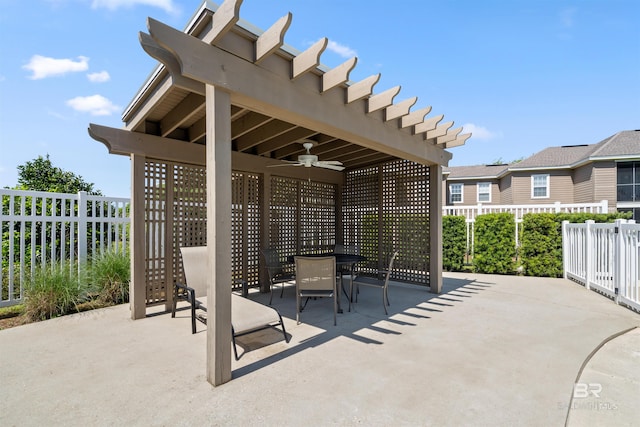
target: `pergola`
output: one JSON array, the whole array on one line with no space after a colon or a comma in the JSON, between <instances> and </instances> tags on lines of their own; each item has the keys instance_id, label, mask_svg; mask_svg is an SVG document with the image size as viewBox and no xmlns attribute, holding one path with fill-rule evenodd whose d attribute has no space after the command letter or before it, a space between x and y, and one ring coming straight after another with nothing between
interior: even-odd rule
<instances>
[{"instance_id":1,"label":"pergola","mask_svg":"<svg viewBox=\"0 0 640 427\"><path fill-rule=\"evenodd\" d=\"M264 291L269 289L261 275L259 249L274 246L283 254L326 252L336 243L359 244L369 260L362 268L365 273L383 265L392 249L401 251L394 279L420 284L437 293L442 287L441 256L442 248L441 227L442 169L452 157L446 148L462 145L471 134L460 135L461 128L451 130L453 122L440 124L444 115L428 116L431 106L410 111L417 101L416 96L394 103L400 86L374 94L373 88L380 78L379 74L354 83L347 78L357 63L355 57L330 70L320 65L320 57L328 42L325 37L302 53L284 45L284 37L293 17L289 12L264 33L239 20L240 0L227 0L219 7L205 0L183 32L148 18L149 34L139 33L143 49L160 62L123 114L124 130L90 124L89 135L107 146L110 153L130 156L132 165L131 241L132 279L130 296L132 319L144 318L150 305L171 305L173 284L183 278L179 252L180 246L208 245L209 275L207 342L207 379L216 386L231 379L231 284L237 277ZM314 141L312 152L324 160L340 160L346 168L342 172L312 167L273 167L304 153L300 140Z\"/></svg>"}]
</instances>

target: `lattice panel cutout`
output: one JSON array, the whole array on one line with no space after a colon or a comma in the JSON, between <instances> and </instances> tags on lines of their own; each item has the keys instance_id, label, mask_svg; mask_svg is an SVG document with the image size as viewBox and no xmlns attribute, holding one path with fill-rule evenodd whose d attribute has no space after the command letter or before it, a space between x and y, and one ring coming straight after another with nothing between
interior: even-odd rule
<instances>
[{"instance_id":1,"label":"lattice panel cutout","mask_svg":"<svg viewBox=\"0 0 640 427\"><path fill-rule=\"evenodd\" d=\"M167 164L149 161L145 165L145 179L144 183L145 199L145 223L146 227L145 236L146 241L145 250L146 267L145 271L146 281L146 304L150 305L166 301L167 295L167 285L165 265L165 249L166 231L167 173Z\"/></svg>"},{"instance_id":2,"label":"lattice panel cutout","mask_svg":"<svg viewBox=\"0 0 640 427\"><path fill-rule=\"evenodd\" d=\"M396 280L420 283L428 283L429 261L429 202L428 198L429 170L427 166L403 160L386 163L382 167L382 211L383 225L381 231L381 246L383 259L389 259L394 249L399 251L399 256L395 264L392 277Z\"/></svg>"},{"instance_id":3,"label":"lattice panel cutout","mask_svg":"<svg viewBox=\"0 0 640 427\"><path fill-rule=\"evenodd\" d=\"M378 260L379 249L378 220L380 184L379 166L374 166L347 172L343 195L343 236L345 245L357 245L360 249L360 253L368 258L368 262L359 264L358 268L361 274L372 274L379 269Z\"/></svg>"},{"instance_id":4,"label":"lattice panel cutout","mask_svg":"<svg viewBox=\"0 0 640 427\"><path fill-rule=\"evenodd\" d=\"M259 285L259 264L261 236L261 176L254 174L238 172L233 172L232 177L232 276L234 280L245 280L251 288ZM240 287L235 283L234 288Z\"/></svg>"},{"instance_id":5,"label":"lattice panel cutout","mask_svg":"<svg viewBox=\"0 0 640 427\"><path fill-rule=\"evenodd\" d=\"M245 279L248 283L249 287L258 287L260 276L260 250L262 246L262 222L263 212L262 208L263 202L262 192L263 184L263 180L261 175L245 173L246 187L246 220L244 226L246 238L246 244L244 257L245 271Z\"/></svg>"},{"instance_id":6,"label":"lattice panel cutout","mask_svg":"<svg viewBox=\"0 0 640 427\"><path fill-rule=\"evenodd\" d=\"M317 182L301 181L300 190L300 240L301 244L300 253L325 253L331 251L335 243L336 233L335 225L336 223L336 189L335 185Z\"/></svg>"},{"instance_id":7,"label":"lattice panel cutout","mask_svg":"<svg viewBox=\"0 0 640 427\"><path fill-rule=\"evenodd\" d=\"M299 221L298 217L299 197L299 180L284 178L283 177L271 176L271 188L269 246L277 250L282 259L281 261L285 261L287 256L296 254L298 251L298 246L299 238L298 233Z\"/></svg>"},{"instance_id":8,"label":"lattice panel cutout","mask_svg":"<svg viewBox=\"0 0 640 427\"><path fill-rule=\"evenodd\" d=\"M380 165L347 172L343 197L343 218L344 244L359 245L361 253L368 258L368 262L359 266L361 274L374 274L377 270L386 268L394 249L399 251L399 256L394 265L393 279L428 285L429 259L429 167L406 161L396 161Z\"/></svg>"},{"instance_id":9,"label":"lattice panel cutout","mask_svg":"<svg viewBox=\"0 0 640 427\"><path fill-rule=\"evenodd\" d=\"M206 182L206 171L204 167L178 164L169 164L173 171L172 181L173 211L172 219L173 238L172 253L173 269L172 273L174 281L184 282L184 278L180 252L180 247L201 246L206 245L207 227Z\"/></svg>"},{"instance_id":10,"label":"lattice panel cutout","mask_svg":"<svg viewBox=\"0 0 640 427\"><path fill-rule=\"evenodd\" d=\"M180 255L180 246L203 246L207 244L206 171L204 167L189 165L148 161L145 166L145 181L146 261L147 305L167 303L174 281L185 282ZM259 175L246 173L232 172L232 269L233 279L245 279L250 286L258 286L259 272L259 249L261 245L261 179ZM167 230L172 230L172 234L167 236ZM240 285L234 285L235 289L240 289Z\"/></svg>"},{"instance_id":11,"label":"lattice panel cutout","mask_svg":"<svg viewBox=\"0 0 640 427\"><path fill-rule=\"evenodd\" d=\"M283 261L290 255L298 253L318 253L330 251L335 243L336 231L335 227L336 219L336 186L331 184L273 176L271 183L270 223L270 246L277 249Z\"/></svg>"}]
</instances>

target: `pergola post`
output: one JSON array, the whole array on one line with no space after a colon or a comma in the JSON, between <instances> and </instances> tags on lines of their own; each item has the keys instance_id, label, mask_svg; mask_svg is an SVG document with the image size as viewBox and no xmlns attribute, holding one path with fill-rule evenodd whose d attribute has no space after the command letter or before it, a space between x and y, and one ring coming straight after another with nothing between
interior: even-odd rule
<instances>
[{"instance_id":1,"label":"pergola post","mask_svg":"<svg viewBox=\"0 0 640 427\"><path fill-rule=\"evenodd\" d=\"M434 164L429 166L429 213L430 257L429 275L430 291L437 294L441 293L442 287L442 248L443 244L442 231L442 166Z\"/></svg>"},{"instance_id":2,"label":"pergola post","mask_svg":"<svg viewBox=\"0 0 640 427\"><path fill-rule=\"evenodd\" d=\"M138 154L131 154L131 186L132 190L131 194L130 231L130 259L131 271L130 294L130 311L132 320L141 319L146 316L146 291L147 285L145 271L146 262L145 217L145 193L144 189L145 179L145 168L146 156Z\"/></svg>"},{"instance_id":3,"label":"pergola post","mask_svg":"<svg viewBox=\"0 0 640 427\"><path fill-rule=\"evenodd\" d=\"M208 309L207 330L207 380L215 387L231 380L231 282L232 276L231 199L231 109L230 94L212 85L206 85L206 165L207 215L208 281L207 305Z\"/></svg>"}]
</instances>

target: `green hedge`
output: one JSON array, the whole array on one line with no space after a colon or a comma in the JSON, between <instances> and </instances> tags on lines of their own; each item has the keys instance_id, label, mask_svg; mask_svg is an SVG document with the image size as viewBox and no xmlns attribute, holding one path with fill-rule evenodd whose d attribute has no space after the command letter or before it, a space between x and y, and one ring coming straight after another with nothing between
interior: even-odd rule
<instances>
[{"instance_id":1,"label":"green hedge","mask_svg":"<svg viewBox=\"0 0 640 427\"><path fill-rule=\"evenodd\" d=\"M443 232L443 269L446 271L462 271L464 268L464 259L466 252L466 221L464 216L454 216L448 215L443 217L442 234Z\"/></svg>"},{"instance_id":2,"label":"green hedge","mask_svg":"<svg viewBox=\"0 0 640 427\"><path fill-rule=\"evenodd\" d=\"M566 220L572 223L583 223L588 220L592 220L598 223L608 223L613 222L617 219L626 219L631 217L630 213L597 214L583 213L539 213L535 214L524 214L520 234L521 243L519 255L525 275L540 277L563 277L562 252L562 222Z\"/></svg>"},{"instance_id":3,"label":"green hedge","mask_svg":"<svg viewBox=\"0 0 640 427\"><path fill-rule=\"evenodd\" d=\"M473 260L474 271L480 273L511 274L515 273L515 259L516 255L515 246L515 219L513 214L509 213L498 213L494 214L487 214L478 216L475 221L474 251Z\"/></svg>"}]
</instances>

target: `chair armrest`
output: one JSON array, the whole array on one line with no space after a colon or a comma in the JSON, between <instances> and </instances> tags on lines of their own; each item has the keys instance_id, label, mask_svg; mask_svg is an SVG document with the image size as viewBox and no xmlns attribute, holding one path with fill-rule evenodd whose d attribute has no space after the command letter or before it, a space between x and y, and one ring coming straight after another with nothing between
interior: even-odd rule
<instances>
[{"instance_id":1,"label":"chair armrest","mask_svg":"<svg viewBox=\"0 0 640 427\"><path fill-rule=\"evenodd\" d=\"M193 305L195 304L196 300L195 295L195 291L193 288L189 287L186 285L179 283L176 282L175 285L176 291L176 295L178 289L182 289L186 291L188 294L188 301Z\"/></svg>"}]
</instances>

